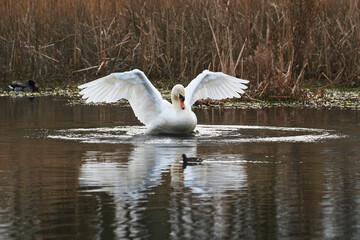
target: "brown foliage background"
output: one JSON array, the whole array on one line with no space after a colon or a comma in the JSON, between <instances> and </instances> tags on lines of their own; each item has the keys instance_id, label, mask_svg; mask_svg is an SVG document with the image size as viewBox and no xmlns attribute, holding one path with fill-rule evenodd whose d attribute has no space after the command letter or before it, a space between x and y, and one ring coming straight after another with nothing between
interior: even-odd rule
<instances>
[{"instance_id":1,"label":"brown foliage background","mask_svg":"<svg viewBox=\"0 0 360 240\"><path fill-rule=\"evenodd\" d=\"M168 0L153 0L147 1L131 0L0 0L0 82L4 87L10 80L20 80L33 79L40 85L55 85L76 84L95 79L108 73L138 68L144 71L155 85L169 89L175 82L187 83L205 69L220 71L251 80L251 87L255 97L301 95L302 88L320 82L329 86L360 86L360 2L356 0L341 1L333 0L322 1L318 0L224 0L210 1L186 0L182 1Z\"/></svg>"}]
</instances>

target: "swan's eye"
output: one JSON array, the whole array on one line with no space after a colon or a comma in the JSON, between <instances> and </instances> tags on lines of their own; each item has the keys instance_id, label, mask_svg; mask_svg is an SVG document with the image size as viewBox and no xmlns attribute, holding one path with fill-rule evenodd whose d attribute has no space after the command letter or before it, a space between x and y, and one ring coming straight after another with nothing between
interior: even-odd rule
<instances>
[{"instance_id":1,"label":"swan's eye","mask_svg":"<svg viewBox=\"0 0 360 240\"><path fill-rule=\"evenodd\" d=\"M179 98L183 103L185 101L185 97L181 94L179 94Z\"/></svg>"}]
</instances>

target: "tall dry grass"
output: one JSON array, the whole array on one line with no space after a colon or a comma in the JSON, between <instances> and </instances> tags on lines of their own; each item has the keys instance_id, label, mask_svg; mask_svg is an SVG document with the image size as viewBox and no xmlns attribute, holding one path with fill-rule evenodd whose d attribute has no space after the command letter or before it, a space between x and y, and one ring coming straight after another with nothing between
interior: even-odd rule
<instances>
[{"instance_id":1,"label":"tall dry grass","mask_svg":"<svg viewBox=\"0 0 360 240\"><path fill-rule=\"evenodd\" d=\"M157 86L168 87L179 80L185 84L204 69L224 72L251 80L251 87L255 97L301 95L302 87L320 82L328 86L360 86L360 4L358 0L339 1L333 0L322 1L318 0L215 0L187 0L181 1L167 0L17 0L0 0L0 77L3 85L13 79L24 79L33 78L43 85L67 84L84 82L115 71L123 71L135 68L142 69Z\"/></svg>"}]
</instances>

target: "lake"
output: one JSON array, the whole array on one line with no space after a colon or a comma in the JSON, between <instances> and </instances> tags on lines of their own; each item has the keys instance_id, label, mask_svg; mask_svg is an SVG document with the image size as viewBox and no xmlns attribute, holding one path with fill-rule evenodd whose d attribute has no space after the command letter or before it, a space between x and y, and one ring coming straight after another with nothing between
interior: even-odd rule
<instances>
[{"instance_id":1,"label":"lake","mask_svg":"<svg viewBox=\"0 0 360 240\"><path fill-rule=\"evenodd\" d=\"M0 97L0 239L270 239L358 239L360 235L360 111L337 109L309 109L277 107L261 109L243 109L211 107L194 109L199 125L191 136L149 136L144 134L145 130L128 105L89 105L73 102L70 98L49 96L30 99L23 97ZM203 159L200 165L183 167L181 154Z\"/></svg>"}]
</instances>

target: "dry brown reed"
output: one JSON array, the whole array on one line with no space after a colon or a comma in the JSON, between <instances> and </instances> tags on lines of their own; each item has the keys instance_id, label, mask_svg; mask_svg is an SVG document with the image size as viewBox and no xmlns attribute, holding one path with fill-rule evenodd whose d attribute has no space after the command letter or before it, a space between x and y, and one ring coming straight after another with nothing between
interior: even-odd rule
<instances>
[{"instance_id":1,"label":"dry brown reed","mask_svg":"<svg viewBox=\"0 0 360 240\"><path fill-rule=\"evenodd\" d=\"M33 78L41 85L67 84L84 82L115 71L123 71L136 68L142 69L157 86L168 88L175 82L180 81L185 84L204 69L220 71L251 80L250 86L254 97L301 96L301 90L305 87L321 82L329 86L360 86L360 4L358 0L339 1L335 0L275 0L271 1L261 0L204 0L200 1L194 0L177 1L173 0L25 0L0 0L0 80L4 85L11 80Z\"/></svg>"}]
</instances>

